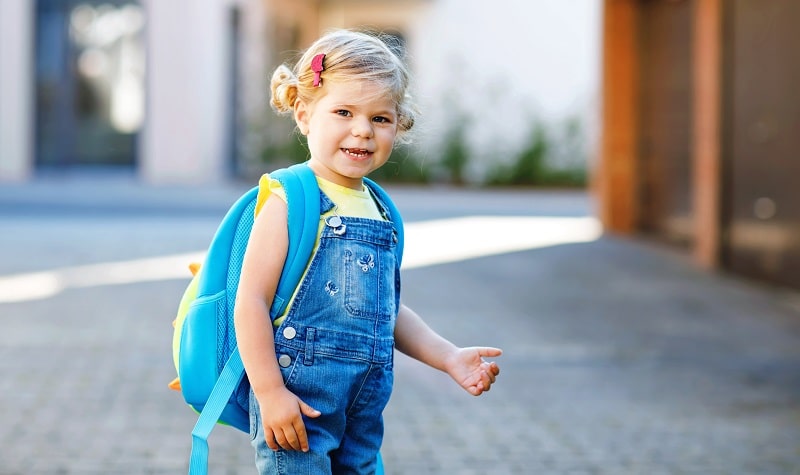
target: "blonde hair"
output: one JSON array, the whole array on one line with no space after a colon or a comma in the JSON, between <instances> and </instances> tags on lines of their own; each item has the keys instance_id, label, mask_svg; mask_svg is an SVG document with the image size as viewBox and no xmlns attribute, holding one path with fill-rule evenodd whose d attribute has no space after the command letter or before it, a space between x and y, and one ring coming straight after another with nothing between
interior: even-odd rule
<instances>
[{"instance_id":1,"label":"blonde hair","mask_svg":"<svg viewBox=\"0 0 800 475\"><path fill-rule=\"evenodd\" d=\"M397 106L398 120L398 141L401 141L406 134L414 125L416 113L409 92L410 74L405 64L392 50L387 44L391 37L377 33L352 30L334 30L321 37L307 49L292 69L283 64L276 69L271 80L271 106L280 114L288 114L292 112L298 99L310 105L324 93L325 81L343 82L357 80L373 81L385 89ZM315 73L311 69L312 59L318 54L325 54L324 69L321 75L322 83L321 87L313 87Z\"/></svg>"}]
</instances>

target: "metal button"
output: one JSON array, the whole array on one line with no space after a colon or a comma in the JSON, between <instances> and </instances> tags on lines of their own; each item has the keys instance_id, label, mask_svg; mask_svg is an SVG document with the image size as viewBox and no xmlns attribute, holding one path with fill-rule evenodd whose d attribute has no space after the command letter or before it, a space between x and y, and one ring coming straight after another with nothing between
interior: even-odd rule
<instances>
[{"instance_id":1,"label":"metal button","mask_svg":"<svg viewBox=\"0 0 800 475\"><path fill-rule=\"evenodd\" d=\"M343 225L341 218L337 215L332 215L325 219L325 221L326 225L332 228L338 228Z\"/></svg>"},{"instance_id":2,"label":"metal button","mask_svg":"<svg viewBox=\"0 0 800 475\"><path fill-rule=\"evenodd\" d=\"M295 338L297 334L297 332L295 328L291 327L285 327L283 330L282 334L286 339L291 340Z\"/></svg>"},{"instance_id":3,"label":"metal button","mask_svg":"<svg viewBox=\"0 0 800 475\"><path fill-rule=\"evenodd\" d=\"M290 356L285 354L284 354L279 357L278 362L281 367L286 368L290 366L292 361Z\"/></svg>"}]
</instances>

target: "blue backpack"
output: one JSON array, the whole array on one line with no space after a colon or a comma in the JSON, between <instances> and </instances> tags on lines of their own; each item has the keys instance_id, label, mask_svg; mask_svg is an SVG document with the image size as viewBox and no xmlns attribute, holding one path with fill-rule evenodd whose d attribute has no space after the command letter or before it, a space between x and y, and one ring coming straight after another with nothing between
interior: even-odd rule
<instances>
[{"instance_id":1,"label":"blue backpack","mask_svg":"<svg viewBox=\"0 0 800 475\"><path fill-rule=\"evenodd\" d=\"M224 217L213 238L202 266L191 270L195 275L184 292L179 305L173 337L173 359L179 377L169 384L172 389L180 390L185 400L200 415L192 432L192 447L189 469L189 475L206 474L208 461L208 437L217 423L229 425L249 434L249 385L237 346L233 318L236 294L245 251L254 221L258 187L254 187L237 200ZM304 163L273 171L269 176L279 181L286 193L289 241L288 252L270 312L273 319L283 314L310 260L317 237L320 214L320 192L313 171ZM400 214L388 194L373 181L365 178L365 183L389 213L398 231L397 260L399 266L403 251L403 224ZM378 454L378 473L383 474L382 459Z\"/></svg>"}]
</instances>

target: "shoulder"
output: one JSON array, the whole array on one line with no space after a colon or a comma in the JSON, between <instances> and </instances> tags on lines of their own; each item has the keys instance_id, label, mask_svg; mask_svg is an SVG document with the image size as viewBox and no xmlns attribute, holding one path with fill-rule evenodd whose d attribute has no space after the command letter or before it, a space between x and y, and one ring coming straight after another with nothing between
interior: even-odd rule
<instances>
[{"instance_id":1,"label":"shoulder","mask_svg":"<svg viewBox=\"0 0 800 475\"><path fill-rule=\"evenodd\" d=\"M258 187L258 195L255 210L256 216L260 212L269 197L275 195L285 203L286 201L286 195L282 185L278 180L273 178L266 172L259 180Z\"/></svg>"}]
</instances>

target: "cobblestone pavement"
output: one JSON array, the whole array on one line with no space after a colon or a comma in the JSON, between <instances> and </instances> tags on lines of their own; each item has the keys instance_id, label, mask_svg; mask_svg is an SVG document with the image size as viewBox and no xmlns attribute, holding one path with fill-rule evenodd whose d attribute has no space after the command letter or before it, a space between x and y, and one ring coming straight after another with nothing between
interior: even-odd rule
<instances>
[{"instance_id":1,"label":"cobblestone pavement","mask_svg":"<svg viewBox=\"0 0 800 475\"><path fill-rule=\"evenodd\" d=\"M383 453L389 474L800 474L800 301L797 294L695 269L681 253L639 241L607 237L595 241L551 246L405 270L404 300L422 314L430 325L460 345L495 345L503 348L501 377L490 393L477 399L466 394L444 375L398 355L395 393L386 412L387 430ZM0 304L0 474L185 474L195 414L165 384L174 377L170 351L171 321L186 279L123 282L115 285L76 285L50 296ZM68 186L58 195L43 193L38 184L19 187L0 186L0 278L38 271L202 250L235 189L209 192L207 206L194 204L190 212L175 205L176 190L121 188L125 203L88 203L63 198L103 192L96 187L77 192ZM515 193L400 189L395 196L410 220L481 214L581 216L589 212L589 202L583 195L536 192ZM211 474L254 474L247 435L221 426L211 436ZM83 267L84 273L107 271Z\"/></svg>"}]
</instances>

